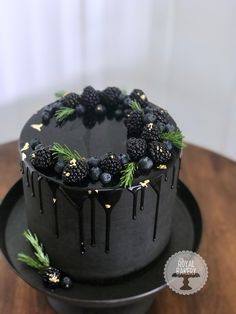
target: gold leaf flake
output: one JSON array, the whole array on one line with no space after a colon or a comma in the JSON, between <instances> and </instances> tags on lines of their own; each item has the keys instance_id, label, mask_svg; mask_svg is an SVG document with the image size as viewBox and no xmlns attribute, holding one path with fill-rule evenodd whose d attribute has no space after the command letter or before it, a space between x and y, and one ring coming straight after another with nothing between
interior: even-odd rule
<instances>
[{"instance_id":1,"label":"gold leaf flake","mask_svg":"<svg viewBox=\"0 0 236 314\"><path fill-rule=\"evenodd\" d=\"M27 157L28 156L24 153L21 154L22 161L24 161Z\"/></svg>"},{"instance_id":2,"label":"gold leaf flake","mask_svg":"<svg viewBox=\"0 0 236 314\"><path fill-rule=\"evenodd\" d=\"M42 127L43 127L43 126L42 122L41 124L33 124L30 126L40 132Z\"/></svg>"},{"instance_id":3,"label":"gold leaf flake","mask_svg":"<svg viewBox=\"0 0 236 314\"><path fill-rule=\"evenodd\" d=\"M26 142L21 150L21 152L25 151L29 149L29 144L30 143Z\"/></svg>"},{"instance_id":4,"label":"gold leaf flake","mask_svg":"<svg viewBox=\"0 0 236 314\"><path fill-rule=\"evenodd\" d=\"M147 126L149 130L152 130L153 126L153 123L149 123Z\"/></svg>"},{"instance_id":5,"label":"gold leaf flake","mask_svg":"<svg viewBox=\"0 0 236 314\"><path fill-rule=\"evenodd\" d=\"M111 205L109 204L105 204L105 208L110 209L111 207Z\"/></svg>"},{"instance_id":6,"label":"gold leaf flake","mask_svg":"<svg viewBox=\"0 0 236 314\"><path fill-rule=\"evenodd\" d=\"M71 173L67 172L66 171L65 176L69 177L71 175L69 174Z\"/></svg>"},{"instance_id":7,"label":"gold leaf flake","mask_svg":"<svg viewBox=\"0 0 236 314\"><path fill-rule=\"evenodd\" d=\"M146 187L147 189L149 182L150 184L150 180L145 180L144 182L140 182L140 184L142 187Z\"/></svg>"},{"instance_id":8,"label":"gold leaf flake","mask_svg":"<svg viewBox=\"0 0 236 314\"><path fill-rule=\"evenodd\" d=\"M161 165L157 166L157 169L167 169L167 166L163 164L159 164Z\"/></svg>"},{"instance_id":9,"label":"gold leaf flake","mask_svg":"<svg viewBox=\"0 0 236 314\"><path fill-rule=\"evenodd\" d=\"M56 198L53 198L53 203L55 204L57 200Z\"/></svg>"},{"instance_id":10,"label":"gold leaf flake","mask_svg":"<svg viewBox=\"0 0 236 314\"><path fill-rule=\"evenodd\" d=\"M96 190L94 191L97 193L100 191Z\"/></svg>"},{"instance_id":11,"label":"gold leaf flake","mask_svg":"<svg viewBox=\"0 0 236 314\"><path fill-rule=\"evenodd\" d=\"M91 195L92 193L92 191L90 190L88 190L88 194Z\"/></svg>"},{"instance_id":12,"label":"gold leaf flake","mask_svg":"<svg viewBox=\"0 0 236 314\"><path fill-rule=\"evenodd\" d=\"M146 98L145 94L143 94L139 97L143 100L147 99Z\"/></svg>"}]
</instances>

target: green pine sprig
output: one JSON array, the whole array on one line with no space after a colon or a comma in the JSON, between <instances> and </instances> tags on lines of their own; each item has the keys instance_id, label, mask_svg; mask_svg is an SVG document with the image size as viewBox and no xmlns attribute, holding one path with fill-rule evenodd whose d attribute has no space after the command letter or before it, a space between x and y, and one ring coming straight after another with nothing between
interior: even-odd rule
<instances>
[{"instance_id":1,"label":"green pine sprig","mask_svg":"<svg viewBox=\"0 0 236 314\"><path fill-rule=\"evenodd\" d=\"M180 149L181 149L187 146L186 145L183 140L185 138L180 130L176 130L178 131L168 132L161 133L160 138L163 140L169 141L170 142L175 146Z\"/></svg>"},{"instance_id":2,"label":"green pine sprig","mask_svg":"<svg viewBox=\"0 0 236 314\"><path fill-rule=\"evenodd\" d=\"M56 92L54 93L56 94L54 94L56 98L62 98L66 93L66 91L64 90L60 90Z\"/></svg>"},{"instance_id":3,"label":"green pine sprig","mask_svg":"<svg viewBox=\"0 0 236 314\"><path fill-rule=\"evenodd\" d=\"M69 117L75 113L75 109L74 108L66 107L62 107L56 111L54 115L56 119L56 121L60 124L61 124L66 121Z\"/></svg>"},{"instance_id":4,"label":"green pine sprig","mask_svg":"<svg viewBox=\"0 0 236 314\"><path fill-rule=\"evenodd\" d=\"M137 101L132 101L130 107L131 105L131 109L134 110L142 111L143 113L143 110L140 105Z\"/></svg>"},{"instance_id":5,"label":"green pine sprig","mask_svg":"<svg viewBox=\"0 0 236 314\"><path fill-rule=\"evenodd\" d=\"M49 257L48 255L44 253L44 251L42 243L40 243L38 238L36 234L32 234L30 230L28 229L24 231L23 235L25 238L31 245L34 250L34 252L35 258L32 257L23 253L18 253L17 258L20 261L26 264L31 267L36 269L40 271L50 266L50 262Z\"/></svg>"},{"instance_id":6,"label":"green pine sprig","mask_svg":"<svg viewBox=\"0 0 236 314\"><path fill-rule=\"evenodd\" d=\"M134 174L137 169L137 164L135 162L131 162L127 164L126 164L124 168L121 172L122 175L120 179L120 186L124 187L125 188L129 188L132 184L134 176Z\"/></svg>"},{"instance_id":7,"label":"green pine sprig","mask_svg":"<svg viewBox=\"0 0 236 314\"><path fill-rule=\"evenodd\" d=\"M51 150L57 157L61 158L66 161L69 161L73 159L78 160L80 160L82 157L79 153L78 151L69 149L70 148L66 145L62 145L57 143L54 143L52 146Z\"/></svg>"}]
</instances>

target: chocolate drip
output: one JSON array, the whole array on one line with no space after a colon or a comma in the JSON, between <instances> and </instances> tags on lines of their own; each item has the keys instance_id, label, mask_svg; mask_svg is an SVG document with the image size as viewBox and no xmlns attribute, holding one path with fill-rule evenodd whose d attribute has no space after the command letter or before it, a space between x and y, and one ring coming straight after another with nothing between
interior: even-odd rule
<instances>
[{"instance_id":1,"label":"chocolate drip","mask_svg":"<svg viewBox=\"0 0 236 314\"><path fill-rule=\"evenodd\" d=\"M105 242L105 251L107 254L110 250L110 242L111 222L111 213L114 207L120 199L122 192L121 190L117 190L111 191L107 190L109 191L104 191L100 192L100 190L97 195L97 198L100 204L101 204L105 211L106 217L106 223Z\"/></svg>"},{"instance_id":2,"label":"chocolate drip","mask_svg":"<svg viewBox=\"0 0 236 314\"><path fill-rule=\"evenodd\" d=\"M40 209L40 213L43 214L43 205L42 196L42 192L41 183L43 178L40 176L39 176L37 180L38 180L38 189L39 201Z\"/></svg>"},{"instance_id":3,"label":"chocolate drip","mask_svg":"<svg viewBox=\"0 0 236 314\"><path fill-rule=\"evenodd\" d=\"M48 180L48 184L51 190L52 194L52 202L54 217L54 231L57 238L59 237L59 231L58 214L57 197L57 185L53 183Z\"/></svg>"},{"instance_id":4,"label":"chocolate drip","mask_svg":"<svg viewBox=\"0 0 236 314\"><path fill-rule=\"evenodd\" d=\"M31 193L32 197L35 197L35 193L34 182L34 172L33 170L30 174L30 182L32 183L30 183L32 191Z\"/></svg>"},{"instance_id":5,"label":"chocolate drip","mask_svg":"<svg viewBox=\"0 0 236 314\"><path fill-rule=\"evenodd\" d=\"M24 163L25 162L21 161L20 166L20 170L23 176L24 173Z\"/></svg>"},{"instance_id":6,"label":"chocolate drip","mask_svg":"<svg viewBox=\"0 0 236 314\"><path fill-rule=\"evenodd\" d=\"M80 252L83 256L85 254L85 250L84 233L84 223L83 210L83 206L84 202L89 196L86 192L76 193L76 197L77 201L75 202L72 198L64 189L60 187L59 189L67 200L70 202L73 207L77 210L78 214L78 220L79 238Z\"/></svg>"},{"instance_id":7,"label":"chocolate drip","mask_svg":"<svg viewBox=\"0 0 236 314\"><path fill-rule=\"evenodd\" d=\"M152 188L153 188L156 193L157 196L156 203L155 217L154 224L153 237L153 241L155 241L157 237L157 233L158 217L159 212L160 198L160 194L162 182L162 177L161 175L160 181L159 181L155 184L151 183Z\"/></svg>"},{"instance_id":8,"label":"chocolate drip","mask_svg":"<svg viewBox=\"0 0 236 314\"><path fill-rule=\"evenodd\" d=\"M168 181L168 173L166 171L165 177L165 181Z\"/></svg>"},{"instance_id":9,"label":"chocolate drip","mask_svg":"<svg viewBox=\"0 0 236 314\"><path fill-rule=\"evenodd\" d=\"M140 209L141 211L144 210L144 205L145 193L145 189L143 186L141 189L141 194Z\"/></svg>"},{"instance_id":10,"label":"chocolate drip","mask_svg":"<svg viewBox=\"0 0 236 314\"><path fill-rule=\"evenodd\" d=\"M133 204L132 219L135 220L137 215L137 205L138 191L142 189L142 188L139 184L138 186L134 186L129 188L128 190L133 194ZM141 209L141 204L140 207Z\"/></svg>"},{"instance_id":11,"label":"chocolate drip","mask_svg":"<svg viewBox=\"0 0 236 314\"><path fill-rule=\"evenodd\" d=\"M30 168L26 167L26 186L29 187L30 186L29 179L29 169Z\"/></svg>"},{"instance_id":12,"label":"chocolate drip","mask_svg":"<svg viewBox=\"0 0 236 314\"><path fill-rule=\"evenodd\" d=\"M79 228L80 245L80 252L83 256L85 254L85 250L84 237L84 228L83 221L84 223L83 214L83 203L80 204L82 205L77 207L78 211Z\"/></svg>"},{"instance_id":13,"label":"chocolate drip","mask_svg":"<svg viewBox=\"0 0 236 314\"><path fill-rule=\"evenodd\" d=\"M173 165L172 181L171 185L171 189L174 189L175 180L176 168L176 164Z\"/></svg>"},{"instance_id":14,"label":"chocolate drip","mask_svg":"<svg viewBox=\"0 0 236 314\"><path fill-rule=\"evenodd\" d=\"M95 246L96 242L95 235L95 199L92 195L90 199L91 205L91 245L94 246Z\"/></svg>"}]
</instances>

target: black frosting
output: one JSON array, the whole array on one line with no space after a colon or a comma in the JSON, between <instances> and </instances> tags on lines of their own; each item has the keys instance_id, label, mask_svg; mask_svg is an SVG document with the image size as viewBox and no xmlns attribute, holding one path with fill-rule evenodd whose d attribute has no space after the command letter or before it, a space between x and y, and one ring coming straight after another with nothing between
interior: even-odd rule
<instances>
[{"instance_id":1,"label":"black frosting","mask_svg":"<svg viewBox=\"0 0 236 314\"><path fill-rule=\"evenodd\" d=\"M130 189L121 188L118 184L108 188L103 188L100 182L82 187L73 187L65 185L54 173L42 173L35 169L26 158L22 163L23 172L24 192L26 203L26 210L29 228L38 235L50 257L52 264L60 268L76 280L99 282L112 280L142 269L158 257L168 243L170 234L173 209L180 164L179 151L176 150L171 161L164 170L152 170L148 175L136 177ZM126 153L127 130L122 120L118 121L114 119L110 120L106 118L101 122L97 122L91 129L83 123L80 118L68 121L62 126L57 126L54 117L47 126L43 126L40 132L30 126L41 123L41 110L30 118L23 129L20 138L20 149L34 137L39 138L44 145L50 145L54 142L67 145L72 149L79 149L80 154L86 158L92 156L101 156L107 152L120 153ZM31 148L23 152L28 156Z\"/></svg>"}]
</instances>

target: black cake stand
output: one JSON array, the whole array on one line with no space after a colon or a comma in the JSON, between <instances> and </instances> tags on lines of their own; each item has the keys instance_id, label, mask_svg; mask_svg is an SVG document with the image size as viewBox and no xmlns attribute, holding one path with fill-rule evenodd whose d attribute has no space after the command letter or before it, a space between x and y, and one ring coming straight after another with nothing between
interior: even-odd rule
<instances>
[{"instance_id":1,"label":"black cake stand","mask_svg":"<svg viewBox=\"0 0 236 314\"><path fill-rule=\"evenodd\" d=\"M175 206L172 232L170 241L167 247L160 257L145 269L117 283L104 285L94 285L82 283L74 283L72 288L68 290L59 289L53 292L44 288L42 284L41 277L33 270L17 261L17 253L23 251L31 255L32 251L22 236L23 230L27 229L24 207L24 200L21 180L18 181L9 192L2 203L0 213L0 244L2 252L6 260L13 270L25 281L34 288L46 294L49 302L58 314L122 314L144 314L150 307L157 292L166 286L164 279L163 272L165 264L169 257L176 252L183 250L189 250L196 251L200 242L202 230L202 222L199 208L193 196L186 186L180 180L178 183L178 191Z\"/></svg>"}]
</instances>

